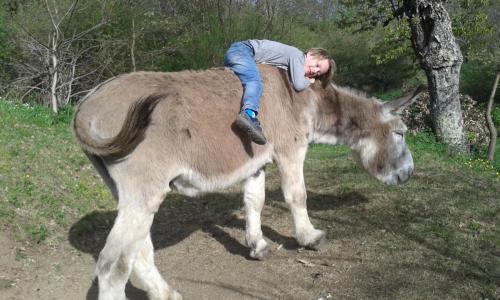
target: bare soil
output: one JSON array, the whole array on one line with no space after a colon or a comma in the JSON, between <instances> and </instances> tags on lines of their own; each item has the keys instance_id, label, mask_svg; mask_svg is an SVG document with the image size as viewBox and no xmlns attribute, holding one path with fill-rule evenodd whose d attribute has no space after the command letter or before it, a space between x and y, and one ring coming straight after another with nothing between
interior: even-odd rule
<instances>
[{"instance_id":1,"label":"bare soil","mask_svg":"<svg viewBox=\"0 0 500 300\"><path fill-rule=\"evenodd\" d=\"M172 286L181 292L185 299L318 299L322 297L326 299L350 297L347 293L340 297L337 285L343 279L341 275L360 263L362 259L341 253L340 245L329 240L324 246L325 251L318 252L301 249L292 237L292 221L284 204L273 207L266 207L263 214L264 224L263 229L273 250L273 256L267 261L254 261L249 256L249 250L244 244L244 226L243 214L239 207L239 201L233 201L235 194L218 194L209 198L193 199L183 198L175 204L180 206L177 211L172 211L164 205L156 217L152 232L156 251L155 256L157 266ZM34 247L25 247L12 241L9 237L0 234L0 262L2 266L0 273L0 299L97 299L98 288L93 276L95 261L116 216L116 212L92 212L81 219L70 228L67 240L53 241ZM148 299L145 293L129 284L126 291L128 299ZM229 204L228 209L220 212L219 207ZM199 212L198 216L191 214L193 208ZM223 198L220 203L215 203L217 196Z\"/></svg>"}]
</instances>

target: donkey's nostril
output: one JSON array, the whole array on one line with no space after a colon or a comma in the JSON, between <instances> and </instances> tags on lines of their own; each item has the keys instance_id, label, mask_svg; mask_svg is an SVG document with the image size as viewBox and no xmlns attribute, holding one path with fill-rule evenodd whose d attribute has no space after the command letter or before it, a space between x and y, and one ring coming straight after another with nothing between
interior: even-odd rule
<instances>
[{"instance_id":1,"label":"donkey's nostril","mask_svg":"<svg viewBox=\"0 0 500 300\"><path fill-rule=\"evenodd\" d=\"M397 175L398 179L398 183L403 183L407 181L408 181L411 176L413 172L413 168L406 168L408 169L404 169L399 172L398 173Z\"/></svg>"}]
</instances>

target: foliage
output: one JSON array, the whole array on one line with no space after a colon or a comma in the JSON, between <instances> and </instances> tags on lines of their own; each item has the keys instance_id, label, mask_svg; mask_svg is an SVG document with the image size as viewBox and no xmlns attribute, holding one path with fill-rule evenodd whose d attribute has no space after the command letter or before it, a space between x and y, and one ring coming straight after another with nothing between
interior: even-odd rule
<instances>
[{"instance_id":1,"label":"foliage","mask_svg":"<svg viewBox=\"0 0 500 300\"><path fill-rule=\"evenodd\" d=\"M454 34L460 46L466 61L463 70L461 91L470 95L478 101L484 101L490 93L491 88L489 81L493 82L494 74L487 74L499 66L498 58L500 57L498 46L499 37L498 32L498 19L493 12L498 8L494 1L486 0L461 0L446 3L452 19ZM391 7L391 1L367 1L345 0L340 2L346 7L341 13L342 17L338 23L346 29L353 28L352 32L365 31L372 35L381 29L384 34L377 39L370 54L377 64L382 65L384 70L389 70L398 75L399 80L412 78L416 73L416 63L409 58L415 57L410 46L410 35L406 18L393 18L394 10L401 7L403 1L394 1L395 7ZM380 28L383 23L384 27Z\"/></svg>"},{"instance_id":2,"label":"foliage","mask_svg":"<svg viewBox=\"0 0 500 300\"><path fill-rule=\"evenodd\" d=\"M216 10L212 10L203 15L206 22L205 26L192 29L189 35L183 38L183 42L179 44L179 56L175 57L167 62L167 70L194 69L199 69L222 65L224 55L226 50L232 42L252 38L267 38L266 33L262 32L260 25L261 17L258 13L252 10L244 10L238 18L231 16L221 20Z\"/></svg>"},{"instance_id":3,"label":"foliage","mask_svg":"<svg viewBox=\"0 0 500 300\"><path fill-rule=\"evenodd\" d=\"M97 63L94 59L102 48L99 42L91 38L89 34L105 24L103 9L99 9L98 1L93 1L82 3L76 0L63 0L65 1L26 2L16 9L9 20L9 27L13 30L11 39L17 49L10 62L17 77L10 83L10 92L19 95L22 102L26 96L41 103L50 104L55 112L60 106L68 104L75 97L96 84L99 80L99 74L106 65ZM98 19L97 23L93 23L95 19Z\"/></svg>"},{"instance_id":4,"label":"foliage","mask_svg":"<svg viewBox=\"0 0 500 300\"><path fill-rule=\"evenodd\" d=\"M460 81L460 92L469 95L477 101L479 102L486 103L490 97L491 91L495 78L495 66L484 62L483 60L470 60L462 65ZM495 97L497 104L500 100L500 93L496 93Z\"/></svg>"},{"instance_id":5,"label":"foliage","mask_svg":"<svg viewBox=\"0 0 500 300\"><path fill-rule=\"evenodd\" d=\"M8 64L11 56L14 49L9 37L11 33L10 29L7 25L8 22L7 17L7 4L5 0L0 0L0 94L5 86L5 81L10 77L9 73L11 70Z\"/></svg>"},{"instance_id":6,"label":"foliage","mask_svg":"<svg viewBox=\"0 0 500 300\"><path fill-rule=\"evenodd\" d=\"M224 53L232 42L250 38L262 38L273 39L305 49L318 46L323 47L331 52L338 65L336 81L343 85L355 86L371 92L384 92L397 87L405 89L426 80L419 69L410 45L407 22L393 17L394 9L389 1L362 1L352 0L330 1L228 1L182 1L168 0L161 3L154 1L91 1L78 1L78 8L69 21L63 24L61 33L67 38L76 32L82 32L105 19L106 24L71 46L71 50L77 53L83 49L90 49L79 60L78 70L80 75L93 72L87 81L75 85L73 101L98 82L115 75L136 70L176 71L186 69L198 69L222 65ZM21 47L20 42L28 32L39 41L45 42L51 25L43 1L16 1L14 7L9 9L10 15L0 11L0 55L16 62L31 62L38 58ZM493 3L486 0L474 0L449 4L455 26L455 32L466 54L475 55L492 44L492 17L486 11ZM464 66L462 80L464 84L462 91L481 99L489 91L484 80L476 76L475 63L474 67ZM35 89L22 100L39 100L46 96ZM15 41L16 51L6 52L6 31L10 42ZM57 1L61 12L70 4L71 0ZM19 70L4 70L9 76L20 78ZM13 1L1 0L4 5ZM396 1L396 7L402 2ZM22 96L24 91L17 94Z\"/></svg>"},{"instance_id":7,"label":"foliage","mask_svg":"<svg viewBox=\"0 0 500 300\"><path fill-rule=\"evenodd\" d=\"M499 51L497 38L498 36L498 30L494 23L494 15L488 15L488 11L498 9L492 0L461 0L454 3L454 14L452 15L453 29L454 33L457 37L460 44L462 52L467 59L491 60L493 53ZM498 65L498 56L496 59Z\"/></svg>"},{"instance_id":8,"label":"foliage","mask_svg":"<svg viewBox=\"0 0 500 300\"><path fill-rule=\"evenodd\" d=\"M7 25L7 13L6 4L3 0L1 1L0 2L0 61L5 62L11 54L10 52L12 51L10 43L8 39L9 29Z\"/></svg>"},{"instance_id":9,"label":"foliage","mask_svg":"<svg viewBox=\"0 0 500 300\"><path fill-rule=\"evenodd\" d=\"M500 20L495 13L498 9L498 1L484 0L462 0L456 2L452 7L455 11L453 18L453 29L456 34L466 61L462 68L461 79L461 91L468 94L478 101L487 102L490 94L496 72L500 69L500 48L499 46L500 34L499 30ZM496 100L500 99L500 97L497 92Z\"/></svg>"},{"instance_id":10,"label":"foliage","mask_svg":"<svg viewBox=\"0 0 500 300\"><path fill-rule=\"evenodd\" d=\"M361 31L369 31L377 27L391 18L392 14L392 10L389 1L383 1L371 0L367 1L359 0L340 0L338 24L344 28L356 27Z\"/></svg>"},{"instance_id":11,"label":"foliage","mask_svg":"<svg viewBox=\"0 0 500 300\"><path fill-rule=\"evenodd\" d=\"M496 105L498 106L493 107L492 114L492 119L494 123L497 127L500 127L500 105Z\"/></svg>"},{"instance_id":12,"label":"foliage","mask_svg":"<svg viewBox=\"0 0 500 300\"><path fill-rule=\"evenodd\" d=\"M410 44L410 30L405 22L393 22L385 27L385 35L382 40L379 41L376 46L377 52L373 54L377 64L382 64L388 62L392 60L396 60L402 57L412 57L413 51Z\"/></svg>"},{"instance_id":13,"label":"foliage","mask_svg":"<svg viewBox=\"0 0 500 300\"><path fill-rule=\"evenodd\" d=\"M377 28L370 31L358 31L354 28L343 30L337 29L332 25L327 39L331 45L328 49L330 50L338 66L338 75L335 81L342 85L346 85L359 88L369 92L386 91L397 87L418 85L422 78L415 62L412 56L401 55L385 56L388 52L388 46L384 46L387 39L390 39L387 28Z\"/></svg>"}]
</instances>

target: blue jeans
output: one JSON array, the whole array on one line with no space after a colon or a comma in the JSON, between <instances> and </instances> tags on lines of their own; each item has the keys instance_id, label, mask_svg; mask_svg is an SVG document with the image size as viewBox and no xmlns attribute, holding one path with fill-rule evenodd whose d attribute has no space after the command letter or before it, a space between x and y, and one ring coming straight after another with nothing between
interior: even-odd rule
<instances>
[{"instance_id":1,"label":"blue jeans","mask_svg":"<svg viewBox=\"0 0 500 300\"><path fill-rule=\"evenodd\" d=\"M224 60L224 66L229 67L239 78L243 87L242 110L246 109L250 109L258 113L259 110L260 98L262 94L262 84L259 71L258 70L257 65L254 59L253 50L251 47L243 42L237 42L232 44L226 53Z\"/></svg>"}]
</instances>

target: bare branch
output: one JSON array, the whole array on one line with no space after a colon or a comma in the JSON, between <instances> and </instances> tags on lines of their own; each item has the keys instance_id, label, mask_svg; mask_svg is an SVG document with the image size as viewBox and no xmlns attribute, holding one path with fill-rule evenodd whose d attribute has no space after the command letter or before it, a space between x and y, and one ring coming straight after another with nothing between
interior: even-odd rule
<instances>
[{"instance_id":1,"label":"bare branch","mask_svg":"<svg viewBox=\"0 0 500 300\"><path fill-rule=\"evenodd\" d=\"M71 72L71 76L70 80L67 85L68 85L68 91L64 101L64 104L68 104L70 100L73 84L75 80L75 74L76 64L76 60L75 62L72 66Z\"/></svg>"},{"instance_id":2,"label":"bare branch","mask_svg":"<svg viewBox=\"0 0 500 300\"><path fill-rule=\"evenodd\" d=\"M24 26L19 25L19 27L23 32L24 33L37 44L49 50L50 50L49 46L41 42L37 39L28 31L24 28Z\"/></svg>"},{"instance_id":3,"label":"bare branch","mask_svg":"<svg viewBox=\"0 0 500 300\"><path fill-rule=\"evenodd\" d=\"M24 98L34 90L36 89L44 91L44 89L38 88L38 85L41 85L39 84L35 86L28 87L30 88L20 97L21 102L23 102Z\"/></svg>"},{"instance_id":4,"label":"bare branch","mask_svg":"<svg viewBox=\"0 0 500 300\"><path fill-rule=\"evenodd\" d=\"M79 80L87 77L93 74L102 68L97 68L87 73L74 78L71 81L60 84L57 88L58 90L63 88L67 86L72 84L74 81L78 81ZM76 65L73 65L73 67L76 67Z\"/></svg>"},{"instance_id":5,"label":"bare branch","mask_svg":"<svg viewBox=\"0 0 500 300\"><path fill-rule=\"evenodd\" d=\"M56 40L59 36L59 27L56 23L55 19L51 11L50 6L48 2L48 0L45 0L46 8L50 18L52 24L55 32L56 34Z\"/></svg>"},{"instance_id":6,"label":"bare branch","mask_svg":"<svg viewBox=\"0 0 500 300\"><path fill-rule=\"evenodd\" d=\"M494 157L496 142L497 135L497 131L493 122L491 115L492 108L497 88L500 77L500 73L498 71L496 75L496 76L490 97L488 102L486 114L486 119L488 127L490 134L490 141L488 149L488 159L489 161L493 161Z\"/></svg>"},{"instance_id":7,"label":"bare branch","mask_svg":"<svg viewBox=\"0 0 500 300\"><path fill-rule=\"evenodd\" d=\"M107 24L107 21L105 20L104 19L101 23L97 24L94 26L80 33L73 38L72 41L77 40L78 40L85 35Z\"/></svg>"},{"instance_id":8,"label":"bare branch","mask_svg":"<svg viewBox=\"0 0 500 300\"><path fill-rule=\"evenodd\" d=\"M58 28L60 25L67 16L70 15L70 19L72 17L77 5L78 1L79 0L75 0L68 9L65 13L60 19L58 23Z\"/></svg>"},{"instance_id":9,"label":"bare branch","mask_svg":"<svg viewBox=\"0 0 500 300\"><path fill-rule=\"evenodd\" d=\"M136 67L135 52L135 44L136 40L135 31L135 21L133 17L132 19L132 36L131 53L131 57L133 69L134 73L136 71Z\"/></svg>"},{"instance_id":10,"label":"bare branch","mask_svg":"<svg viewBox=\"0 0 500 300\"><path fill-rule=\"evenodd\" d=\"M95 88L92 88L84 90L71 94L71 97L74 97L78 95L82 94L86 93L85 94L93 90Z\"/></svg>"}]
</instances>

